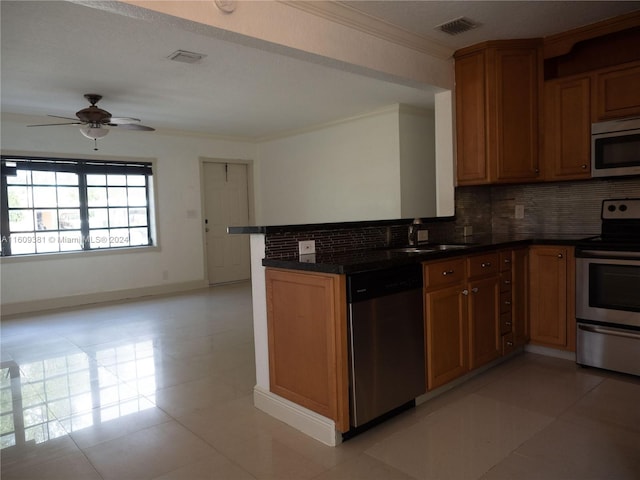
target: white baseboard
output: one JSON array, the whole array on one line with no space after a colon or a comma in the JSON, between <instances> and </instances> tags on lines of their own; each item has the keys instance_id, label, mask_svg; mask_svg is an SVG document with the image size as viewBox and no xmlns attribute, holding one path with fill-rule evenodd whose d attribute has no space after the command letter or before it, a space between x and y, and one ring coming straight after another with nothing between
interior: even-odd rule
<instances>
[{"instance_id":1,"label":"white baseboard","mask_svg":"<svg viewBox=\"0 0 640 480\"><path fill-rule=\"evenodd\" d=\"M33 313L68 308L118 301L133 299L149 296L168 295L193 290L208 288L208 283L204 280L199 280L190 282L178 283L133 289L68 296L64 297L20 302L9 303L1 305L1 315L3 319L14 316Z\"/></svg>"},{"instance_id":2,"label":"white baseboard","mask_svg":"<svg viewBox=\"0 0 640 480\"><path fill-rule=\"evenodd\" d=\"M528 352L562 359L569 360L575 362L576 360L576 353L574 352L552 348L543 346L530 344L525 344L525 351Z\"/></svg>"},{"instance_id":3,"label":"white baseboard","mask_svg":"<svg viewBox=\"0 0 640 480\"><path fill-rule=\"evenodd\" d=\"M255 407L300 431L305 434L329 446L335 446L341 443L342 439L341 435L336 430L334 421L263 389L258 386L254 386L254 403Z\"/></svg>"}]
</instances>

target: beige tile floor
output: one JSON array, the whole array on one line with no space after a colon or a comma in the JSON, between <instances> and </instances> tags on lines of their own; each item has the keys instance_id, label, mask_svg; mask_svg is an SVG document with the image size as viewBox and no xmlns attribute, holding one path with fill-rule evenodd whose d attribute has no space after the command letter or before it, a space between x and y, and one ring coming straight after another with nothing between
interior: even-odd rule
<instances>
[{"instance_id":1,"label":"beige tile floor","mask_svg":"<svg viewBox=\"0 0 640 480\"><path fill-rule=\"evenodd\" d=\"M250 292L249 284L237 284L176 296L75 309L2 322L2 358L1 479L23 479L168 479L319 479L455 479L640 479L640 379L577 367L571 362L527 353L517 356L452 390L334 448L324 446L252 407L252 390L255 381Z\"/></svg>"}]
</instances>

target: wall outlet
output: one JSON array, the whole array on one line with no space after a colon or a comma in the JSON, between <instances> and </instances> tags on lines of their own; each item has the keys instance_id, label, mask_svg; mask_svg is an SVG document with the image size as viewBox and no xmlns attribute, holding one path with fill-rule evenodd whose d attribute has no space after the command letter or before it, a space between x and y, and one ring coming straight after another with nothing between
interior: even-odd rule
<instances>
[{"instance_id":1,"label":"wall outlet","mask_svg":"<svg viewBox=\"0 0 640 480\"><path fill-rule=\"evenodd\" d=\"M515 219L524 219L525 214L524 211L524 205L515 205Z\"/></svg>"},{"instance_id":2,"label":"wall outlet","mask_svg":"<svg viewBox=\"0 0 640 480\"><path fill-rule=\"evenodd\" d=\"M468 236L472 236L473 234L473 227L469 225L463 227L463 236L467 237Z\"/></svg>"},{"instance_id":3,"label":"wall outlet","mask_svg":"<svg viewBox=\"0 0 640 480\"><path fill-rule=\"evenodd\" d=\"M428 230L424 229L426 230L418 230L417 233L417 241L420 242L427 242L429 238L429 234Z\"/></svg>"},{"instance_id":4,"label":"wall outlet","mask_svg":"<svg viewBox=\"0 0 640 480\"><path fill-rule=\"evenodd\" d=\"M301 255L314 254L315 252L315 240L309 240L307 241L300 241L298 242L299 248L299 254Z\"/></svg>"}]
</instances>

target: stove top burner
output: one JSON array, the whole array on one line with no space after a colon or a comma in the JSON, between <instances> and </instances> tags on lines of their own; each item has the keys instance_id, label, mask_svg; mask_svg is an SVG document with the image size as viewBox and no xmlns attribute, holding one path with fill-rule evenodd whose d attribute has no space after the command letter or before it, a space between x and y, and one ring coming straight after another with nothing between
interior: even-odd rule
<instances>
[{"instance_id":1,"label":"stove top burner","mask_svg":"<svg viewBox=\"0 0 640 480\"><path fill-rule=\"evenodd\" d=\"M578 243L578 246L582 248L596 248L604 250L608 250L631 251L635 252L640 251L640 198L628 199L613 199L603 200L602 204L601 215L602 222L601 227L601 235L593 237L586 238Z\"/></svg>"}]
</instances>

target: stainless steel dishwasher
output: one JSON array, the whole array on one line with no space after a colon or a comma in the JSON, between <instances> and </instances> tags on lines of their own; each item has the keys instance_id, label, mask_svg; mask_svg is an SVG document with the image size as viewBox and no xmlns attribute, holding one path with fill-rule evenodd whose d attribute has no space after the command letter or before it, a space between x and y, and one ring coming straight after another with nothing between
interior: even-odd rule
<instances>
[{"instance_id":1,"label":"stainless steel dishwasher","mask_svg":"<svg viewBox=\"0 0 640 480\"><path fill-rule=\"evenodd\" d=\"M350 275L347 280L348 308L348 328L350 371L350 427L358 427L412 401L426 391L422 279L422 269L420 264Z\"/></svg>"}]
</instances>

